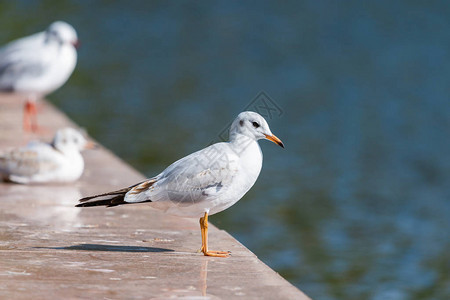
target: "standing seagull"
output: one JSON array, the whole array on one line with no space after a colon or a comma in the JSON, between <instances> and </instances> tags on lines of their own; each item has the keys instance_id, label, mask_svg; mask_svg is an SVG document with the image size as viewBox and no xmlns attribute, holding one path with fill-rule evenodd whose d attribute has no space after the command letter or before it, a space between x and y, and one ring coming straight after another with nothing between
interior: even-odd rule
<instances>
[{"instance_id":1,"label":"standing seagull","mask_svg":"<svg viewBox=\"0 0 450 300\"><path fill-rule=\"evenodd\" d=\"M47 30L11 42L0 48L0 91L12 92L16 92L25 96L26 100L23 123L24 129L33 131L37 131L36 111L36 100L41 98L46 95L51 93L63 85L68 79L76 66L77 56L76 48L78 45L77 33L71 25L62 21L56 21L49 26Z\"/></svg>"},{"instance_id":2,"label":"standing seagull","mask_svg":"<svg viewBox=\"0 0 450 300\"><path fill-rule=\"evenodd\" d=\"M108 207L126 204L150 202L151 206L165 211L170 214L186 217L199 217L202 239L201 251L207 256L228 257L230 252L218 251L212 251L208 249L208 216L223 211L237 202L254 184L260 172L262 165L262 153L257 140L266 138L284 148L283 143L271 131L265 119L255 112L241 112L230 126L230 141L217 143L187 156L173 163L157 176L123 189L81 199L77 207L102 206Z\"/></svg>"},{"instance_id":3,"label":"standing seagull","mask_svg":"<svg viewBox=\"0 0 450 300\"><path fill-rule=\"evenodd\" d=\"M39 142L30 142L27 146L3 153L0 153L0 175L5 179L12 182L25 184L34 183L57 182L69 182L77 180L82 174L84 167L84 162L80 152L85 149L89 149L94 147L93 142L88 142L80 132L72 128L65 128L57 131L53 140L50 144Z\"/></svg>"}]
</instances>

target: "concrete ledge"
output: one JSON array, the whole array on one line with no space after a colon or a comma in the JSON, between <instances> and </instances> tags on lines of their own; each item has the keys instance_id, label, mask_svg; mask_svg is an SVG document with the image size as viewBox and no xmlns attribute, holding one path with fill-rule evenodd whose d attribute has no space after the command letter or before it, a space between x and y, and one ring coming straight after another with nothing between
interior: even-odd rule
<instances>
[{"instance_id":1,"label":"concrete ledge","mask_svg":"<svg viewBox=\"0 0 450 300\"><path fill-rule=\"evenodd\" d=\"M123 187L140 180L144 177L104 148L99 150L85 152L86 171L80 180L74 184L30 186L0 183L0 282L0 299L76 299L80 298L105 299L161 299L183 297L199 299L309 299L305 295L264 264L251 252L226 232L210 226L210 245L212 249L232 251L232 258L208 258L194 251L200 247L201 241L198 220L173 217L141 205L112 208L96 208L82 209L73 207L81 196ZM24 133L21 126L23 102L17 96L0 94L0 149L24 145L33 135ZM47 130L38 138L50 140L57 128L69 126L76 127L66 116L43 100L38 122Z\"/></svg>"}]
</instances>

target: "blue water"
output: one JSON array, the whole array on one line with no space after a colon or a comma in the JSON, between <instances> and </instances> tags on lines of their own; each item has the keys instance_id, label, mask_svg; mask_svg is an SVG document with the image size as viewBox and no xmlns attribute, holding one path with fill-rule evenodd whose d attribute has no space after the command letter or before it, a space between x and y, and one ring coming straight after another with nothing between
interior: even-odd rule
<instances>
[{"instance_id":1,"label":"blue water","mask_svg":"<svg viewBox=\"0 0 450 300\"><path fill-rule=\"evenodd\" d=\"M223 137L229 122L246 107L266 115L272 130L287 145L284 150L266 141L260 142L265 158L262 173L252 190L235 206L211 218L212 222L231 233L269 265L311 297L317 299L449 299L450 241L448 237L450 213L450 5L443 1L310 1L251 1L143 2L121 1L81 4L77 1L0 1L0 43L43 29L56 18L74 24L82 43L77 69L67 84L48 98L101 142L146 175L152 176L177 159Z\"/></svg>"}]
</instances>

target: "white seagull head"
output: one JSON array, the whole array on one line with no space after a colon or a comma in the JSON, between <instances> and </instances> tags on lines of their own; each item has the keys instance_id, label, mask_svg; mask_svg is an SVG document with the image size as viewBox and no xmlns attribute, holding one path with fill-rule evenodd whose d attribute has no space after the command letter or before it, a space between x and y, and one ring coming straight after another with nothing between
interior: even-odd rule
<instances>
[{"instance_id":1,"label":"white seagull head","mask_svg":"<svg viewBox=\"0 0 450 300\"><path fill-rule=\"evenodd\" d=\"M72 128L66 128L62 129L59 129L56 133L51 144L56 149L64 153L74 151L81 151L85 149L92 149L95 145L91 142L87 141L85 137L78 131Z\"/></svg>"},{"instance_id":2,"label":"white seagull head","mask_svg":"<svg viewBox=\"0 0 450 300\"><path fill-rule=\"evenodd\" d=\"M267 122L262 116L255 112L245 111L246 112L241 112L233 122L230 128L230 140L233 140L238 134L244 135L252 139L256 140L263 139L267 139L275 143L284 148L284 145L281 140L274 135L271 131Z\"/></svg>"},{"instance_id":3,"label":"white seagull head","mask_svg":"<svg viewBox=\"0 0 450 300\"><path fill-rule=\"evenodd\" d=\"M53 40L57 41L61 44L71 44L75 47L78 47L79 42L78 39L77 34L74 28L69 24L65 22L61 21L57 21L55 22L54 22L48 27L46 31L47 39L49 40Z\"/></svg>"}]
</instances>

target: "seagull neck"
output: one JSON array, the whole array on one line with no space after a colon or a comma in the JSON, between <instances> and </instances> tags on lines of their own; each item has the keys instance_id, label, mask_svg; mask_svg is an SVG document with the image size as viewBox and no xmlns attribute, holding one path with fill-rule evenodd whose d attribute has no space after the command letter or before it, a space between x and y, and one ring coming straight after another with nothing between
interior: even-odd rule
<instances>
[{"instance_id":1,"label":"seagull neck","mask_svg":"<svg viewBox=\"0 0 450 300\"><path fill-rule=\"evenodd\" d=\"M49 145L56 151L62 153L64 153L59 147L58 148L55 142L56 141L52 141Z\"/></svg>"},{"instance_id":2,"label":"seagull neck","mask_svg":"<svg viewBox=\"0 0 450 300\"><path fill-rule=\"evenodd\" d=\"M52 142L50 145L51 145L53 149L61 153L61 154L71 156L75 155L80 155L80 151L76 148L72 147L59 147L55 145L56 144Z\"/></svg>"},{"instance_id":3,"label":"seagull neck","mask_svg":"<svg viewBox=\"0 0 450 300\"><path fill-rule=\"evenodd\" d=\"M235 133L230 136L230 143L231 147L239 152L239 153L247 149L248 149L252 148L250 146L258 145L257 141L256 140L245 135L243 134Z\"/></svg>"}]
</instances>

